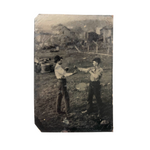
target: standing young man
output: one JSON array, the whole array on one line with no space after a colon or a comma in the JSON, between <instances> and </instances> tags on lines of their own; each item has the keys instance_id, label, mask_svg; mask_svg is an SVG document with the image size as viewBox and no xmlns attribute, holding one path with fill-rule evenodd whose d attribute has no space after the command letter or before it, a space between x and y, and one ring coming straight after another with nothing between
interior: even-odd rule
<instances>
[{"instance_id":1,"label":"standing young man","mask_svg":"<svg viewBox=\"0 0 150 150\"><path fill-rule=\"evenodd\" d=\"M87 73L88 71L91 75L90 78L89 91L88 98L87 102L88 100L87 110L84 112L91 113L92 111L92 105L93 95L95 95L97 101L98 115L101 119L101 111L100 113L102 106L102 102L100 94L101 90L100 84L100 80L102 76L103 70L100 66L100 62L101 62L100 58L96 58L94 59L93 60L93 67L87 68L78 68L78 70L82 71Z\"/></svg>"},{"instance_id":2,"label":"standing young man","mask_svg":"<svg viewBox=\"0 0 150 150\"><path fill-rule=\"evenodd\" d=\"M68 114L70 110L69 100L69 96L67 91L66 82L66 77L70 76L76 73L76 71L73 73L68 73L63 69L61 65L62 65L62 60L63 58L57 55L56 57L55 55L54 62L56 63L55 70L55 74L58 81L57 87L58 85L58 91L56 103L56 111L58 114L62 114L63 112L61 110L61 102L64 95L65 98L65 113Z\"/></svg>"}]
</instances>

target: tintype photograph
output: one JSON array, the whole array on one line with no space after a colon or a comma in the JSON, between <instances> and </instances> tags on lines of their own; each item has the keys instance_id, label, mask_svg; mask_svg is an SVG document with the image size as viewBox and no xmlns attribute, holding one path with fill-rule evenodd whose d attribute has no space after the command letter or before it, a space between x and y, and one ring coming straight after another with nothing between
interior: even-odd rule
<instances>
[{"instance_id":1,"label":"tintype photograph","mask_svg":"<svg viewBox=\"0 0 150 150\"><path fill-rule=\"evenodd\" d=\"M34 113L35 123L38 129L42 132L113 132L113 84L112 80L113 70L113 15L62 15L40 14L34 18Z\"/></svg>"}]
</instances>

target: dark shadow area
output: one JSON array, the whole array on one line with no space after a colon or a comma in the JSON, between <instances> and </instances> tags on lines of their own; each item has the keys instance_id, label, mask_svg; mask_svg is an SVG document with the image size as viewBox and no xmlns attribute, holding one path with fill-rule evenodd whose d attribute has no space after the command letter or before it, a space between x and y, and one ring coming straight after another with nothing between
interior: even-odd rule
<instances>
[{"instance_id":1,"label":"dark shadow area","mask_svg":"<svg viewBox=\"0 0 150 150\"><path fill-rule=\"evenodd\" d=\"M41 122L38 118L38 117L35 116L34 120L35 118L35 124L41 132L47 132L47 128L46 130L45 128Z\"/></svg>"}]
</instances>

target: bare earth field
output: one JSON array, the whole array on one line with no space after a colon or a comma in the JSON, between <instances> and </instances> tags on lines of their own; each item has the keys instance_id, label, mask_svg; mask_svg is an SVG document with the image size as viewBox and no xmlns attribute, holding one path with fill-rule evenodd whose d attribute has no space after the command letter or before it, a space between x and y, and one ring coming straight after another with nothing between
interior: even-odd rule
<instances>
[{"instance_id":1,"label":"bare earth field","mask_svg":"<svg viewBox=\"0 0 150 150\"><path fill-rule=\"evenodd\" d=\"M97 117L97 110L95 97L93 98L93 102L94 112L90 115L82 114L82 111L86 109L87 104L88 88L84 91L79 91L75 88L77 84L82 83L89 83L89 79L90 75L89 73L85 73L79 72L73 76L67 77L67 87L70 99L71 116L67 117L64 115L56 115L56 102L57 92L56 88L57 84L57 80L54 73L45 73L47 74L35 73L34 76L34 85L35 83L34 89L35 97L34 95L35 117L35 122L41 131L46 132L95 132L99 131L100 132L109 131L109 132L113 130L113 121L112 114L113 116L112 105L112 56L99 55L95 54L80 53L73 51L62 51L58 52L49 53L51 52L37 53L36 51L35 56L38 57L51 57L53 64L53 59L57 54L63 57L63 67L69 67L69 72L73 72L74 70L73 66L75 65L79 67L88 67L92 66L92 60L96 57L100 57L102 62L101 66L104 70L103 75L101 79L101 95L103 106L104 111L103 116L108 119L110 123L106 125L100 125L100 121ZM62 122L65 118L69 121L69 124ZM64 109L65 105L64 106L64 99L62 102L62 110Z\"/></svg>"}]
</instances>

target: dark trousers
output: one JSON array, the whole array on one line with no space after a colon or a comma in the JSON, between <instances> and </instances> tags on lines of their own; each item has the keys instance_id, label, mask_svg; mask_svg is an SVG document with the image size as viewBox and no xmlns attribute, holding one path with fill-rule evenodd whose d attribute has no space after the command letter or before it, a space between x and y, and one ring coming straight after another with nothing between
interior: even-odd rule
<instances>
[{"instance_id":1,"label":"dark trousers","mask_svg":"<svg viewBox=\"0 0 150 150\"><path fill-rule=\"evenodd\" d=\"M90 113L92 110L92 105L93 95L95 95L97 102L98 113L100 116L100 113L102 105L101 94L100 95L101 89L100 82L98 81L92 81L94 82L91 81L89 85L89 89L88 100L88 104L87 109Z\"/></svg>"},{"instance_id":2,"label":"dark trousers","mask_svg":"<svg viewBox=\"0 0 150 150\"><path fill-rule=\"evenodd\" d=\"M65 99L65 112L68 113L70 108L69 103L69 96L67 90L66 83L66 79L61 79L63 80L58 80L57 87L58 85L58 91L56 103L56 111L59 112L61 111L61 103L63 96Z\"/></svg>"}]
</instances>

